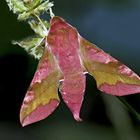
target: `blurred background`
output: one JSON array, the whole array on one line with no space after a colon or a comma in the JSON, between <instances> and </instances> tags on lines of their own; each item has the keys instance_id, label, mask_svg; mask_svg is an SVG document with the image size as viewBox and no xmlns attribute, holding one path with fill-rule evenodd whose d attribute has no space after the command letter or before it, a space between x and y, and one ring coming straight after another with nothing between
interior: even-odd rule
<instances>
[{"instance_id":1,"label":"blurred background","mask_svg":"<svg viewBox=\"0 0 140 140\"><path fill-rule=\"evenodd\" d=\"M77 123L73 118L71 113L62 101L61 101L60 105L52 115L46 119L42 121L23 128L21 126L19 120L19 112L21 104L34 73L35 72L38 61L29 55L21 48L11 44L11 40L19 40L28 36L33 35L33 32L26 23L17 21L16 17L9 9L5 1L1 1L0 4L0 75L0 140L57 140L93 140L140 140L140 123L131 112L127 110L123 104L115 97L104 94L97 90L95 81L91 76L87 75L87 83L84 102L81 111L81 116L84 122ZM53 10L55 14L63 17L71 24L76 27L81 35L128 66L138 74L140 75L140 64L139 60L140 46L140 0L63 0L54 0L54 5ZM140 113L140 94L132 95L123 97L136 111Z\"/></svg>"}]
</instances>

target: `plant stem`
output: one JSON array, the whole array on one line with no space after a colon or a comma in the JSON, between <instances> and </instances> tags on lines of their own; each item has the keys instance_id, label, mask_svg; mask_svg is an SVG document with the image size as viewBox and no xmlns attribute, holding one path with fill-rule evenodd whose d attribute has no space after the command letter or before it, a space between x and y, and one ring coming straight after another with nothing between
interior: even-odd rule
<instances>
[{"instance_id":1,"label":"plant stem","mask_svg":"<svg viewBox=\"0 0 140 140\"><path fill-rule=\"evenodd\" d=\"M128 102L121 97L118 97L117 95L118 100L124 104L130 112L134 115L136 119L140 122L140 115Z\"/></svg>"},{"instance_id":2,"label":"plant stem","mask_svg":"<svg viewBox=\"0 0 140 140\"><path fill-rule=\"evenodd\" d=\"M49 9L50 13L50 17L53 18L55 16L53 12L52 13L52 8Z\"/></svg>"},{"instance_id":3,"label":"plant stem","mask_svg":"<svg viewBox=\"0 0 140 140\"><path fill-rule=\"evenodd\" d=\"M34 15L38 20L44 31L46 36L48 35L48 30L47 29L38 15L34 14Z\"/></svg>"}]
</instances>

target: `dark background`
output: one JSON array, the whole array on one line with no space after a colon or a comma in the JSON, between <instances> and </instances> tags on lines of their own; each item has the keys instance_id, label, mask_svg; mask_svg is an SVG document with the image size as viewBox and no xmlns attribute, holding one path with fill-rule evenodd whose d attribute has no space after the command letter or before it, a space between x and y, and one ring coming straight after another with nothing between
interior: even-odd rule
<instances>
[{"instance_id":1,"label":"dark background","mask_svg":"<svg viewBox=\"0 0 140 140\"><path fill-rule=\"evenodd\" d=\"M33 34L33 32L26 23L17 21L16 17L9 9L5 1L0 1L0 140L57 140L93 140L140 140L140 123L131 112L128 112L123 104L115 97L102 93L96 89L96 84L93 78L87 75L87 85L85 95L85 99L82 106L81 115L83 122L77 123L73 118L71 113L62 101L60 105L57 109L51 116L44 120L26 127L22 128L19 121L19 112L21 104L36 68L38 61L30 56L20 47L12 45L10 41L21 39ZM63 17L71 24L77 28L81 35L101 48L128 66L140 75L140 64L139 60L140 52L140 10L140 0L63 0L54 0L55 5L53 9L55 14ZM140 113L140 94L124 97L129 103L132 106Z\"/></svg>"}]
</instances>

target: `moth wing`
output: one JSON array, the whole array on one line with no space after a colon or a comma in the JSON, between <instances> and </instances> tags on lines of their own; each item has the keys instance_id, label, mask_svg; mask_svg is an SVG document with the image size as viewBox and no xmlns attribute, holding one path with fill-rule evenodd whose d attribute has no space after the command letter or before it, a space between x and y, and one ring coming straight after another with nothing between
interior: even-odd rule
<instances>
[{"instance_id":1,"label":"moth wing","mask_svg":"<svg viewBox=\"0 0 140 140\"><path fill-rule=\"evenodd\" d=\"M88 41L81 37L79 37L80 43L80 54L83 61L85 67L89 73L90 74L94 77L97 83L97 88L102 91L109 94L119 96L127 95L136 93L140 92L140 77L129 68L108 54L104 52L104 51Z\"/></svg>"},{"instance_id":2,"label":"moth wing","mask_svg":"<svg viewBox=\"0 0 140 140\"><path fill-rule=\"evenodd\" d=\"M55 59L48 48L46 48L42 57L38 65L38 67L36 71L32 81L29 87L23 102L20 112L20 119L22 126L24 126L41 120L47 117L55 110L59 103L58 90L59 78L60 80L60 74L57 63L56 63Z\"/></svg>"}]
</instances>

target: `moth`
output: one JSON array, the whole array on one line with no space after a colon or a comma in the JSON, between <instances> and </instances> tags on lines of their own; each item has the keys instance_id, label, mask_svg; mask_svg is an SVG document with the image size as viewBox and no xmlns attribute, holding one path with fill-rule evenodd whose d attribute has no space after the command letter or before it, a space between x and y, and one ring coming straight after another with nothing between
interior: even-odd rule
<instances>
[{"instance_id":1,"label":"moth","mask_svg":"<svg viewBox=\"0 0 140 140\"><path fill-rule=\"evenodd\" d=\"M85 73L92 75L95 79L97 84L97 88L101 91L108 94L116 96L122 96L136 93L140 93L140 77L136 74L133 71L113 57L85 39L78 33L77 29L72 26L66 22L62 17L54 16L50 22L50 27L48 35L45 39L45 47L44 52L39 62L37 69L29 87L26 94L21 107L20 114L20 120L23 127L27 125L44 119L50 115L56 109L59 104L60 100L58 94L58 88L65 103L72 113L75 120L80 121L80 110L84 96L86 79Z\"/></svg>"}]
</instances>

